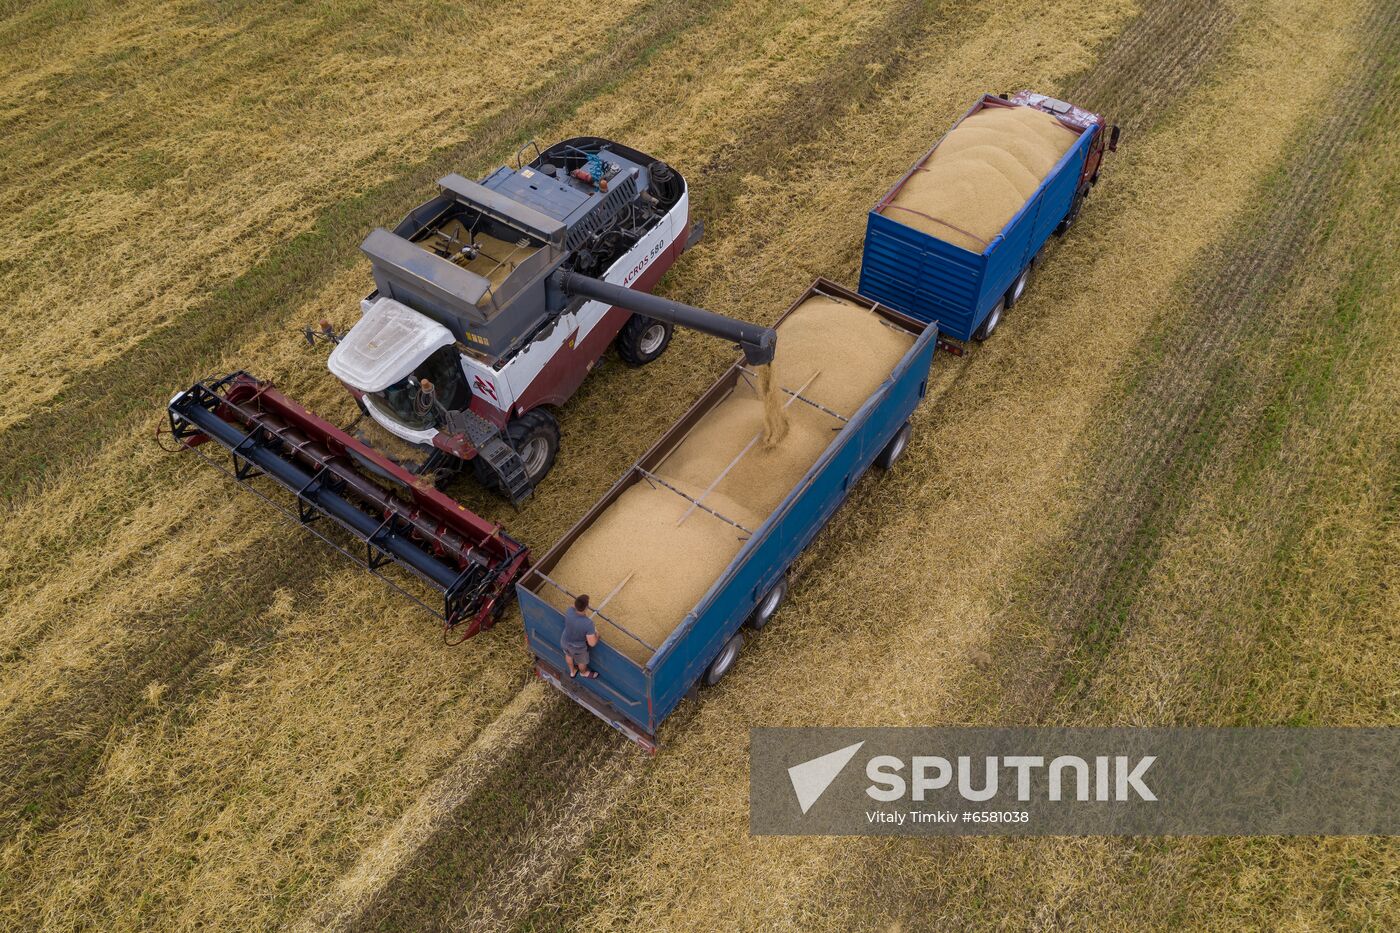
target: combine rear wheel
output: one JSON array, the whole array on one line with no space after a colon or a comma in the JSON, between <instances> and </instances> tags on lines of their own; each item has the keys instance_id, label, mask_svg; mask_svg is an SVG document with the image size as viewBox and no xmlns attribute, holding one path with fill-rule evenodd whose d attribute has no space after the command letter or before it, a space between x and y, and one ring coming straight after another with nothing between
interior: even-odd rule
<instances>
[{"instance_id":1,"label":"combine rear wheel","mask_svg":"<svg viewBox=\"0 0 1400 933\"><path fill-rule=\"evenodd\" d=\"M629 319L617 336L615 343L619 357L629 366L642 366L658 358L667 348L673 332L673 326L641 315L633 314Z\"/></svg>"},{"instance_id":2,"label":"combine rear wheel","mask_svg":"<svg viewBox=\"0 0 1400 933\"><path fill-rule=\"evenodd\" d=\"M736 632L725 644L704 674L704 685L712 686L718 683L733 667L737 660L743 641L742 632Z\"/></svg>"}]
</instances>

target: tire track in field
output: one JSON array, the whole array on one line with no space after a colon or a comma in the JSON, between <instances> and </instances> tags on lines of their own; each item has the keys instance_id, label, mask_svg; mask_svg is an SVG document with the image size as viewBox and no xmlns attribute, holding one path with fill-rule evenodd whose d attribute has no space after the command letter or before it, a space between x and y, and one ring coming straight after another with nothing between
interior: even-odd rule
<instances>
[{"instance_id":1,"label":"tire track in field","mask_svg":"<svg viewBox=\"0 0 1400 933\"><path fill-rule=\"evenodd\" d=\"M437 151L398 177L367 192L332 205L307 230L276 249L239 277L139 341L120 357L83 374L42 409L0 434L0 507L41 494L45 479L74 461L86 458L137 412L156 408L168 397L172 386L213 368L228 345L258 330L275 310L304 300L358 256L357 245L364 232L386 217L394 217L445 172L481 168L498 153L542 128L557 123L616 80L620 69L643 63L650 52L672 37L698 25L730 0L703 0L682 5L656 0L632 19L632 30L618 35L615 43L582 58L543 93L522 99L468 133L465 142Z\"/></svg>"},{"instance_id":2,"label":"tire track in field","mask_svg":"<svg viewBox=\"0 0 1400 933\"><path fill-rule=\"evenodd\" d=\"M1090 463L1085 504L1045 581L1027 597L1026 611L1071 635L1064 655L1052 661L1056 674L1026 710L1038 719L1056 697L1085 688L1100 661L1131 622L1134 604L1158 559L1161 540L1191 503L1193 486L1220 438L1239 428L1254 387L1245 378L1253 375L1238 356L1242 347L1265 337L1324 325L1297 319L1302 310L1283 299L1326 230L1327 211L1361 131L1386 93L1372 85L1377 75L1396 76L1384 68L1400 49L1400 7L1380 6L1370 15L1354 75L1334 94L1316 122L1260 193L1258 207L1240 222L1230 241L1208 254L1216 258L1182 278L1186 306L1194 313L1154 336L1151 353L1129 396L1122 401Z\"/></svg>"},{"instance_id":3,"label":"tire track in field","mask_svg":"<svg viewBox=\"0 0 1400 933\"><path fill-rule=\"evenodd\" d=\"M139 634L127 646L106 656L95 670L83 671L81 682L57 700L27 709L6 722L0 737L0 843L11 838L22 825L36 834L53 827L66 815L69 802L82 793L103 761L105 737L115 730L134 727L159 713L145 698L146 685L157 681L165 685L164 697L180 706L198 692L215 655L230 648L254 647L272 638L281 622L266 613L280 589L297 589L336 566L336 559L327 549L308 543L307 554L289 552L242 561L236 574L228 574L223 564L212 565L204 588L176 605L156 603L123 623Z\"/></svg>"},{"instance_id":4,"label":"tire track in field","mask_svg":"<svg viewBox=\"0 0 1400 933\"><path fill-rule=\"evenodd\" d=\"M1156 0L1119 34L1096 63L1065 87L1065 98L1104 115L1121 126L1130 146L1133 135L1152 127L1177 101L1183 91L1194 86L1219 63L1220 56L1230 46L1240 21L1240 9L1226 0L1196 0L1190 3Z\"/></svg>"}]
</instances>

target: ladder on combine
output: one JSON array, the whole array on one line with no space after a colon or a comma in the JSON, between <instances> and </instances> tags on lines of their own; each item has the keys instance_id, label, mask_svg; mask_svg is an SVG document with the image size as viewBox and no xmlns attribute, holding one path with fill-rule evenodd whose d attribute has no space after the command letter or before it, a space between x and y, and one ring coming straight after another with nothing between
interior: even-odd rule
<instances>
[{"instance_id":1,"label":"ladder on combine","mask_svg":"<svg viewBox=\"0 0 1400 933\"><path fill-rule=\"evenodd\" d=\"M515 449L494 424L470 410L450 412L452 433L465 434L480 457L486 463L513 505L518 506L528 498L533 490L523 461Z\"/></svg>"}]
</instances>

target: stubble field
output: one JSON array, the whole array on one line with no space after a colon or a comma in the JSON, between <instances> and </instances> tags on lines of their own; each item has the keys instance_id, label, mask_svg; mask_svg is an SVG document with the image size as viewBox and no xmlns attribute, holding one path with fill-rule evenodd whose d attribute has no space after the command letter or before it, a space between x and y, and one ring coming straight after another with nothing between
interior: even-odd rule
<instances>
[{"instance_id":1,"label":"stubble field","mask_svg":"<svg viewBox=\"0 0 1400 933\"><path fill-rule=\"evenodd\" d=\"M816 928L1394 928L1400 851L1388 840L899 840L752 838L747 834L748 728L813 724L1398 725L1394 669L1400 622L1400 230L1399 11L1381 0L853 2L626 2L603 15L562 18L546 4L329 3L0 4L1 275L9 301L0 329L0 925L17 929ZM816 274L855 284L866 210L979 93L1037 88L1110 115L1125 133L1075 231L1053 245L1030 294L989 342L963 358L940 357L908 456L885 478L868 477L804 559L789 601L724 683L671 718L653 759L531 679L517 615L458 649L445 649L432 622L189 459L164 455L152 440L166 397L199 376L244 367L336 421L354 406L293 329L324 317L348 327L369 281L358 240L425 198L439 174L483 175L530 139L603 134L663 157L687 174L707 236L662 282L663 294L751 320L771 321ZM680 332L665 358L639 371L609 360L563 410L560 464L521 512L463 483L452 491L542 552L573 522L732 359L730 347Z\"/></svg>"}]
</instances>

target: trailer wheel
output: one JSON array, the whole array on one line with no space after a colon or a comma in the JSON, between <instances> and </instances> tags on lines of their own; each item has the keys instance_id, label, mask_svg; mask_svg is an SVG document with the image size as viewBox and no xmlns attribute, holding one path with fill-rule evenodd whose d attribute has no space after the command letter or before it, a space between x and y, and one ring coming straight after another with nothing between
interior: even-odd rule
<instances>
[{"instance_id":1,"label":"trailer wheel","mask_svg":"<svg viewBox=\"0 0 1400 933\"><path fill-rule=\"evenodd\" d=\"M705 685L712 686L718 683L733 667L736 661L743 642L743 636L741 632L736 632L725 644L706 670L704 677Z\"/></svg>"},{"instance_id":2,"label":"trailer wheel","mask_svg":"<svg viewBox=\"0 0 1400 933\"><path fill-rule=\"evenodd\" d=\"M629 319L617 336L615 343L619 357L628 365L636 367L644 365L658 358L668 346L673 332L673 326L669 323L661 322L641 315L634 314Z\"/></svg>"},{"instance_id":3,"label":"trailer wheel","mask_svg":"<svg viewBox=\"0 0 1400 933\"><path fill-rule=\"evenodd\" d=\"M906 422L876 458L874 462L876 466L884 470L889 470L903 455L907 449L912 430L910 423Z\"/></svg>"},{"instance_id":4,"label":"trailer wheel","mask_svg":"<svg viewBox=\"0 0 1400 933\"><path fill-rule=\"evenodd\" d=\"M758 603L747 622L748 626L755 631L760 630L768 624L786 597L788 587L787 574L783 574Z\"/></svg>"},{"instance_id":5,"label":"trailer wheel","mask_svg":"<svg viewBox=\"0 0 1400 933\"><path fill-rule=\"evenodd\" d=\"M1019 302L1026 291L1033 272L1034 260L1026 266L1018 276L1008 291L1005 298L1005 307L1009 309Z\"/></svg>"},{"instance_id":6,"label":"trailer wheel","mask_svg":"<svg viewBox=\"0 0 1400 933\"><path fill-rule=\"evenodd\" d=\"M973 334L973 339L978 342L982 342L988 339L997 328L1003 315L1006 303L1003 297L989 313L982 323Z\"/></svg>"},{"instance_id":7,"label":"trailer wheel","mask_svg":"<svg viewBox=\"0 0 1400 933\"><path fill-rule=\"evenodd\" d=\"M1054 231L1057 236L1062 236L1074 225L1081 211L1084 200L1087 194L1087 188L1076 192L1067 214Z\"/></svg>"}]
</instances>

